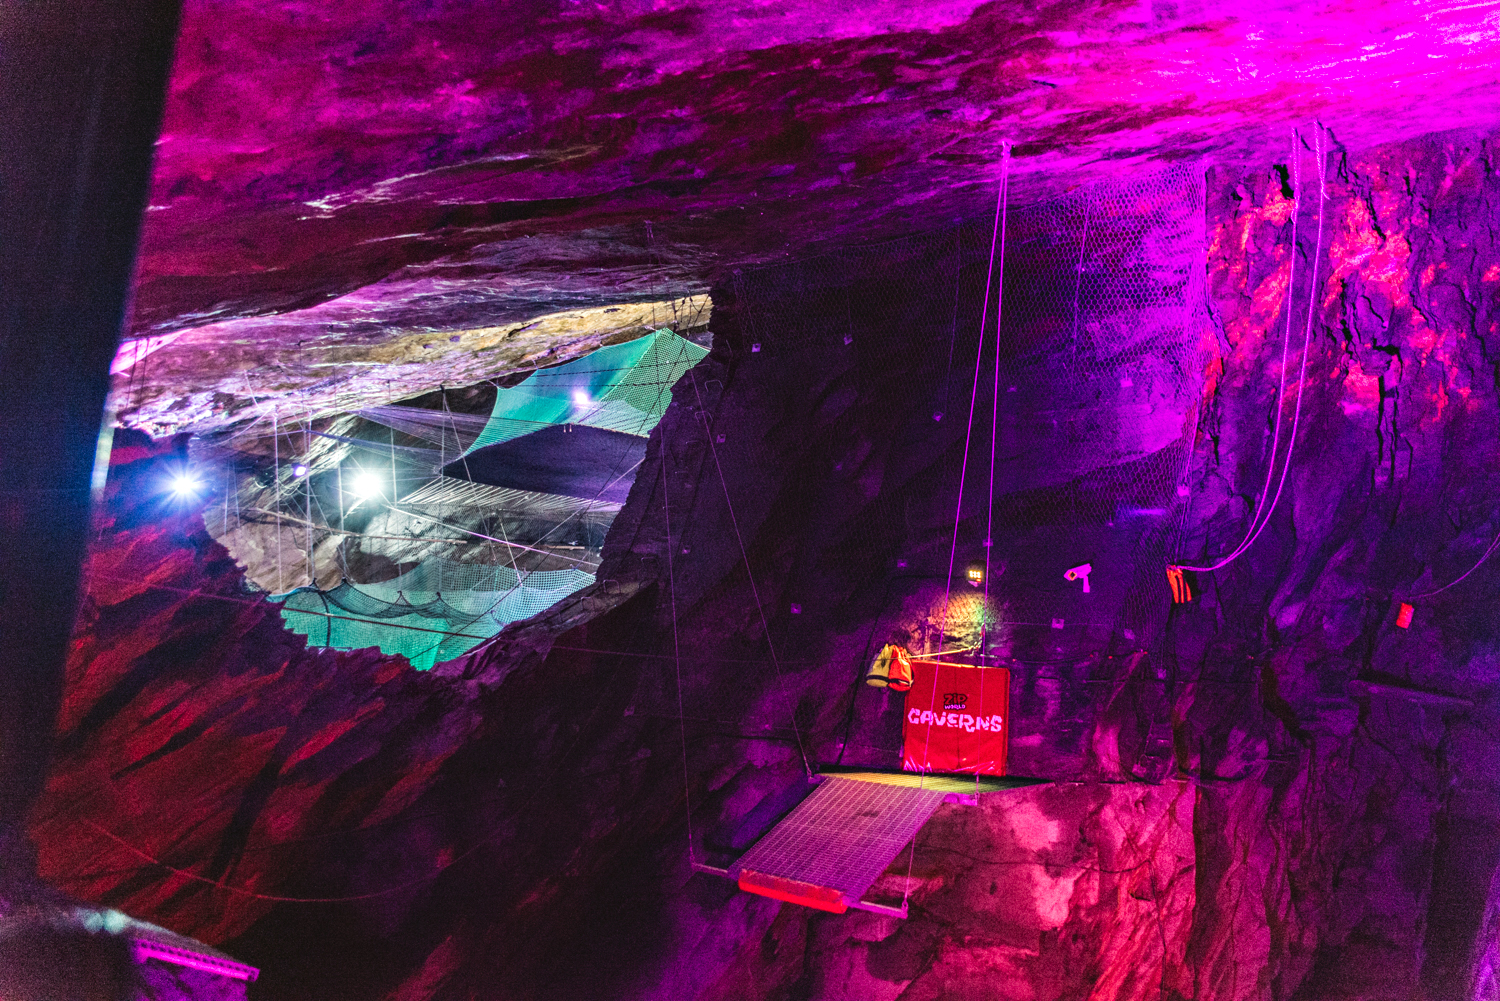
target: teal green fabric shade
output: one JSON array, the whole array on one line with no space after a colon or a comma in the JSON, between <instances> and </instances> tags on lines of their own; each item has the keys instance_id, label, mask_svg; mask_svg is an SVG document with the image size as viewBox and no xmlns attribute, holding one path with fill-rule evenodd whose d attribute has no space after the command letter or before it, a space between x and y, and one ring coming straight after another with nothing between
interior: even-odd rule
<instances>
[{"instance_id":1,"label":"teal green fabric shade","mask_svg":"<svg viewBox=\"0 0 1500 1001\"><path fill-rule=\"evenodd\" d=\"M510 567L463 564L432 558L390 582L354 585L346 580L328 591L306 586L268 599L282 604L281 615L288 628L308 637L309 645L343 650L376 647L385 653L405 656L418 671L458 656L499 632L507 623L531 617L595 581L594 575L580 569L525 572Z\"/></svg>"},{"instance_id":2,"label":"teal green fabric shade","mask_svg":"<svg viewBox=\"0 0 1500 1001\"><path fill-rule=\"evenodd\" d=\"M515 438L551 425L576 424L647 437L670 405L672 385L709 352L664 328L626 343L601 348L584 357L557 367L539 370L515 387L500 390L490 420L466 453Z\"/></svg>"},{"instance_id":3,"label":"teal green fabric shade","mask_svg":"<svg viewBox=\"0 0 1500 1001\"><path fill-rule=\"evenodd\" d=\"M460 655L498 633L506 624L531 617L595 581L594 575L582 569L524 572L508 566L465 564L432 557L392 581L372 584L342 583L327 591L308 586L269 598L281 604L281 614L288 628L306 636L310 645L344 650L377 647L384 653L403 655L420 671ZM709 352L665 328L629 342L604 348L564 365L537 371L515 387L500 390L490 418L465 455L485 447L507 442L542 429L571 423L646 438L664 415L671 400L672 385Z\"/></svg>"}]
</instances>

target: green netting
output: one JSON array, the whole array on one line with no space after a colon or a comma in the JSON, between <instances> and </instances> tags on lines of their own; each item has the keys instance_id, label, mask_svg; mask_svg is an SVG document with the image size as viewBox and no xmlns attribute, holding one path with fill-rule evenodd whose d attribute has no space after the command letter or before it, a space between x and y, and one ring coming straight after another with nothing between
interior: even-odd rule
<instances>
[{"instance_id":1,"label":"green netting","mask_svg":"<svg viewBox=\"0 0 1500 1001\"><path fill-rule=\"evenodd\" d=\"M578 568L556 571L517 571L514 567L456 563L432 558L391 581L356 585L346 581L327 591L307 586L269 599L283 604L281 614L288 628L308 637L310 645L344 650L377 647L384 653L404 655L419 671L458 656L497 633L508 623L528 618L595 581L593 575Z\"/></svg>"},{"instance_id":2,"label":"green netting","mask_svg":"<svg viewBox=\"0 0 1500 1001\"><path fill-rule=\"evenodd\" d=\"M587 570L520 571L508 566L459 563L432 557L392 581L369 584L345 582L327 591L307 586L270 598L282 604L281 614L288 628L307 637L311 645L345 650L378 647L383 653L404 655L416 668L424 670L466 652L510 623L531 617L595 581ZM666 412L673 384L709 352L664 328L633 341L604 348L568 364L535 372L519 385L500 391L491 416L469 451L510 440L551 425L579 424L646 437ZM492 491L471 501L503 507L507 499L549 497L465 484L468 489ZM585 511L610 508L591 501ZM393 420L384 410L371 419ZM577 508L573 499L565 498L567 508Z\"/></svg>"},{"instance_id":3,"label":"green netting","mask_svg":"<svg viewBox=\"0 0 1500 1001\"><path fill-rule=\"evenodd\" d=\"M709 352L665 328L632 341L596 350L583 358L557 367L540 370L515 387L500 390L490 420L468 451L511 440L550 425L579 424L646 437L664 414L670 402L672 385Z\"/></svg>"}]
</instances>

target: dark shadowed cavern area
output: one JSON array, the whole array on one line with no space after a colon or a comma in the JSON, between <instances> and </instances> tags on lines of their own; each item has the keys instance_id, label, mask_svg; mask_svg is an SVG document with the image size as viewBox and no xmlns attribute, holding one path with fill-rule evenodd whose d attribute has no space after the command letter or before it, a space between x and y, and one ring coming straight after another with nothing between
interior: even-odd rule
<instances>
[{"instance_id":1,"label":"dark shadowed cavern area","mask_svg":"<svg viewBox=\"0 0 1500 1001\"><path fill-rule=\"evenodd\" d=\"M5 150L0 162L0 849L0 1001L70 998L176 1001L836 1001L1500 1001L1500 454L1500 5L1252 3L771 3L128 3L36 3L0 23Z\"/></svg>"}]
</instances>

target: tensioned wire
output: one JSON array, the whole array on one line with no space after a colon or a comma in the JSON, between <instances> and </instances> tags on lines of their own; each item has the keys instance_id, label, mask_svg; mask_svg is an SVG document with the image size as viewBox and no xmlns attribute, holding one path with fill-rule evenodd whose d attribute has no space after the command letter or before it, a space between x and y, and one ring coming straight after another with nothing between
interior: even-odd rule
<instances>
[{"instance_id":1,"label":"tensioned wire","mask_svg":"<svg viewBox=\"0 0 1500 1001\"><path fill-rule=\"evenodd\" d=\"M1212 572L1224 567L1245 553L1264 531L1281 497L1292 461L1303 401L1313 322L1317 303L1317 278L1323 238L1327 199L1322 126L1314 130L1314 155L1318 171L1318 220L1298 385L1288 445L1275 495L1265 504L1274 472L1284 409L1285 386L1294 309L1295 265L1297 250L1296 237L1299 211L1302 195L1301 166L1302 154L1299 134L1293 129L1292 144L1292 163L1294 186L1292 245L1287 294L1286 325L1282 351L1280 381L1277 397L1277 413L1266 479L1257 509L1244 538L1228 555L1208 566L1179 565L1181 569L1199 572Z\"/></svg>"},{"instance_id":2,"label":"tensioned wire","mask_svg":"<svg viewBox=\"0 0 1500 1001\"><path fill-rule=\"evenodd\" d=\"M985 566L983 588L983 601L980 612L980 656L985 654L985 641L989 623L989 600L991 580L991 555L993 551L993 536L996 452L999 432L998 409L1001 359L1000 334L1003 316L1006 224L1005 211L1008 195L1010 148L1008 142L1004 148L1002 172L1001 217L999 231L1000 280L996 288L995 357L992 391L992 424L985 546ZM984 693L985 674L982 668L979 675L980 689L980 707L984 705ZM980 762L975 758L975 787L978 792ZM951 591L952 557L950 553L950 577L948 585ZM994 249L992 244L991 270L993 269ZM957 504L961 509L962 500L961 493ZM929 744L932 727L928 728ZM987 278L986 300L989 291Z\"/></svg>"},{"instance_id":3,"label":"tensioned wire","mask_svg":"<svg viewBox=\"0 0 1500 1001\"><path fill-rule=\"evenodd\" d=\"M660 427L660 455L661 459L664 524L669 581L668 602L672 624L673 654L684 779L684 802L689 865L695 862L691 809L691 785L685 724L686 723L681 665L681 655L675 591L675 575L673 555L674 544L671 530L668 469L670 456L666 426L664 422Z\"/></svg>"},{"instance_id":4,"label":"tensioned wire","mask_svg":"<svg viewBox=\"0 0 1500 1001\"><path fill-rule=\"evenodd\" d=\"M1001 260L1001 287L997 302L997 316L995 326L995 370L993 390L996 419L992 419L992 437L989 502L990 519L985 542L985 603L981 608L981 629L980 652L983 653L984 622L988 615L988 599L990 556L993 546L992 526L993 514L995 439L998 434L998 413L1000 350L1000 310L1003 299L1004 263L1003 244L1010 164L1011 144L1007 140L1003 145L1001 174L984 295L964 449L955 507L954 529L950 549L950 561L939 634L939 647L945 637L951 599L952 583L956 562L956 547L963 506L963 489L977 401L977 389L983 356L989 297L992 288L996 253L999 247ZM913 833L902 906L904 911L908 906L918 833ZM930 762L930 744L933 727L928 726L923 757ZM919 781L919 788L925 788L925 771ZM976 790L979 781L976 762Z\"/></svg>"},{"instance_id":5,"label":"tensioned wire","mask_svg":"<svg viewBox=\"0 0 1500 1001\"><path fill-rule=\"evenodd\" d=\"M765 636L767 648L777 675L779 693L783 706L790 719L805 772L810 779L814 774L805 747L795 713L787 699L785 680L755 579L754 573L732 503L717 451L714 434L710 430L707 436L711 454L713 458L733 530L741 552L752 594ZM700 410L703 408L702 395L696 377L689 373Z\"/></svg>"}]
</instances>

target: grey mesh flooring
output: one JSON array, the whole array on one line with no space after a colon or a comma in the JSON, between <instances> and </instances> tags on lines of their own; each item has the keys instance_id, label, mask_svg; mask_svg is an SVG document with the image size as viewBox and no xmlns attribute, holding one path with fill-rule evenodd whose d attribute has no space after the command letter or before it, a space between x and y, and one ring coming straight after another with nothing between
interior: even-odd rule
<instances>
[{"instance_id":1,"label":"grey mesh flooring","mask_svg":"<svg viewBox=\"0 0 1500 1001\"><path fill-rule=\"evenodd\" d=\"M744 869L842 891L846 904L854 905L944 800L945 792L828 776L814 792L731 866L730 877L737 879Z\"/></svg>"}]
</instances>

